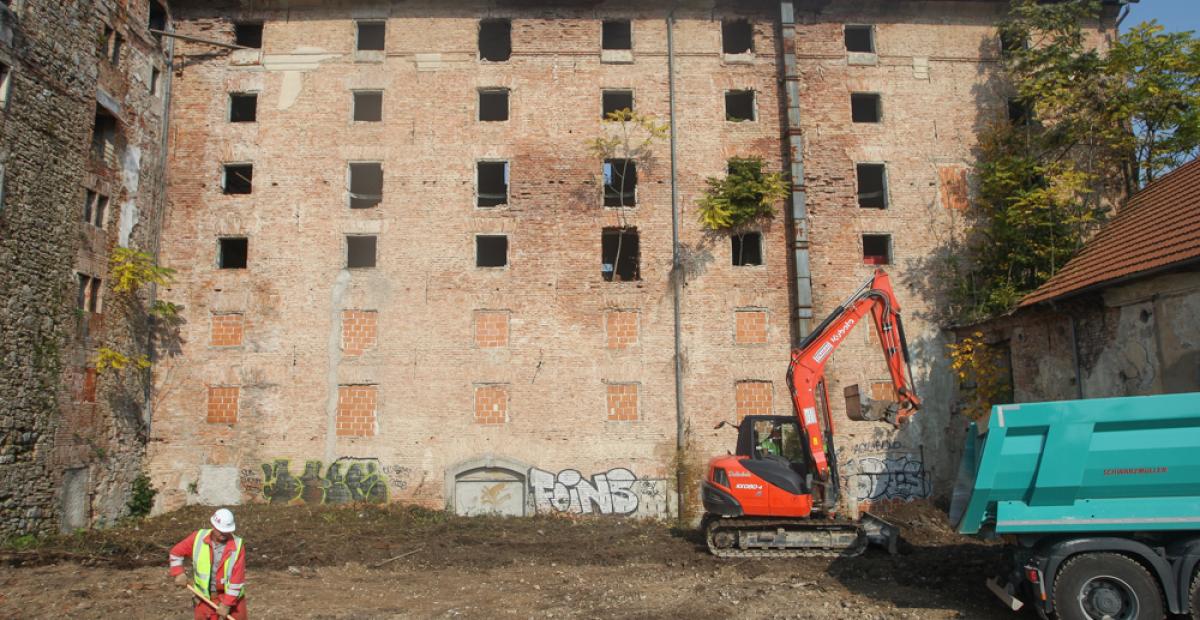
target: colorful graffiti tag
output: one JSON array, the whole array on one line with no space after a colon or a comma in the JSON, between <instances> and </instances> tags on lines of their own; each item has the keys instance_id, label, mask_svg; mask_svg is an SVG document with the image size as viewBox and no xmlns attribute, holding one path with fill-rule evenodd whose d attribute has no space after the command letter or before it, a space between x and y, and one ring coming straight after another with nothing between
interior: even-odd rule
<instances>
[{"instance_id":1,"label":"colorful graffiti tag","mask_svg":"<svg viewBox=\"0 0 1200 620\"><path fill-rule=\"evenodd\" d=\"M876 456L860 457L851 461L847 469L852 495L859 501L900 500L906 501L930 497L932 490L931 479L920 458L912 453L895 456Z\"/></svg>"},{"instance_id":2,"label":"colorful graffiti tag","mask_svg":"<svg viewBox=\"0 0 1200 620\"><path fill-rule=\"evenodd\" d=\"M386 503L388 499L388 484L378 460L346 457L338 459L326 467L321 461L313 460L306 461L303 472L297 477L291 473L289 459L277 459L272 463L262 463L263 478L261 489L262 497L272 503L284 503L301 502L312 505L360 502L367 503Z\"/></svg>"},{"instance_id":3,"label":"colorful graffiti tag","mask_svg":"<svg viewBox=\"0 0 1200 620\"><path fill-rule=\"evenodd\" d=\"M540 512L568 512L582 514L594 513L626 515L638 512L639 496L633 487L638 480L633 472L624 468L615 468L603 473L593 475L590 479L585 479L579 471L571 469L562 470L556 474L532 467L529 471L529 483L532 490L536 509Z\"/></svg>"}]
</instances>

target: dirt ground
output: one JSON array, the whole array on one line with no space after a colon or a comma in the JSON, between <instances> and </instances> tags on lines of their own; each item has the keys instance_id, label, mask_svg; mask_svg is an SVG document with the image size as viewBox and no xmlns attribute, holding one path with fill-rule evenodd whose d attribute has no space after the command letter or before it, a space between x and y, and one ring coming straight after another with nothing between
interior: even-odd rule
<instances>
[{"instance_id":1,"label":"dirt ground","mask_svg":"<svg viewBox=\"0 0 1200 620\"><path fill-rule=\"evenodd\" d=\"M1027 619L1034 616L1007 612L983 586L1000 561L1000 548L953 534L940 511L926 504L904 504L884 512L904 530L910 552L895 557L874 549L859 558L762 560L720 560L709 555L697 533L673 530L665 524L606 518L461 518L408 506L364 507L242 506L236 514L249 551L247 590L250 615L259 618L595 618L934 618ZM192 508L116 528L22 545L0 550L0 618L189 618L189 597L166 578L166 552L173 543L206 522L209 510Z\"/></svg>"}]
</instances>

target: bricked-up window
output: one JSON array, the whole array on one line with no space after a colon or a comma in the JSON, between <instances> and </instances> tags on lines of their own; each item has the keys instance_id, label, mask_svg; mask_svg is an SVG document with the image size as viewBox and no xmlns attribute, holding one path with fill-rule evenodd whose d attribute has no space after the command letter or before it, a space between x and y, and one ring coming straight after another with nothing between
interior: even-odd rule
<instances>
[{"instance_id":1,"label":"bricked-up window","mask_svg":"<svg viewBox=\"0 0 1200 620\"><path fill-rule=\"evenodd\" d=\"M83 217L83 221L96 227L101 228L105 228L109 201L109 197L91 190L86 190Z\"/></svg>"},{"instance_id":2,"label":"bricked-up window","mask_svg":"<svg viewBox=\"0 0 1200 620\"><path fill-rule=\"evenodd\" d=\"M96 402L98 372L95 367L88 367L83 369L82 383L78 399L81 403L92 403Z\"/></svg>"},{"instance_id":3,"label":"bricked-up window","mask_svg":"<svg viewBox=\"0 0 1200 620\"><path fill-rule=\"evenodd\" d=\"M870 265L887 265L892 263L892 257L891 236L887 234L865 234L862 236L863 258L863 263Z\"/></svg>"},{"instance_id":4,"label":"bricked-up window","mask_svg":"<svg viewBox=\"0 0 1200 620\"><path fill-rule=\"evenodd\" d=\"M640 280L640 259L639 236L637 228L607 228L602 231L602 276L605 281L631 281Z\"/></svg>"},{"instance_id":5,"label":"bricked-up window","mask_svg":"<svg viewBox=\"0 0 1200 620\"><path fill-rule=\"evenodd\" d=\"M1032 106L1027 102L1020 99L1012 98L1007 100L1008 114L1008 119L1013 126L1025 126L1029 125L1033 115Z\"/></svg>"},{"instance_id":6,"label":"bricked-up window","mask_svg":"<svg viewBox=\"0 0 1200 620\"><path fill-rule=\"evenodd\" d=\"M736 122L756 120L755 99L755 92L751 90L736 90L732 91L727 91L725 95L726 111L726 120Z\"/></svg>"},{"instance_id":7,"label":"bricked-up window","mask_svg":"<svg viewBox=\"0 0 1200 620\"><path fill-rule=\"evenodd\" d=\"M607 388L607 420L612 421L638 421L638 383L608 383Z\"/></svg>"},{"instance_id":8,"label":"bricked-up window","mask_svg":"<svg viewBox=\"0 0 1200 620\"><path fill-rule=\"evenodd\" d=\"M875 53L874 27L870 25L845 25L845 47L848 52L861 53Z\"/></svg>"},{"instance_id":9,"label":"bricked-up window","mask_svg":"<svg viewBox=\"0 0 1200 620\"><path fill-rule=\"evenodd\" d=\"M478 90L479 111L478 115L480 121L491 122L505 121L509 120L509 90L501 88L488 88Z\"/></svg>"},{"instance_id":10,"label":"bricked-up window","mask_svg":"<svg viewBox=\"0 0 1200 620\"><path fill-rule=\"evenodd\" d=\"M741 19L735 20L722 20L722 45L724 54L741 54L753 52L753 32L751 24L747 20Z\"/></svg>"},{"instance_id":11,"label":"bricked-up window","mask_svg":"<svg viewBox=\"0 0 1200 620\"><path fill-rule=\"evenodd\" d=\"M256 122L258 95L257 93L230 93L229 122Z\"/></svg>"},{"instance_id":12,"label":"bricked-up window","mask_svg":"<svg viewBox=\"0 0 1200 620\"><path fill-rule=\"evenodd\" d=\"M628 110L632 111L634 108L633 91L629 90L604 90L602 93L602 118L607 118L610 113L616 112L622 110Z\"/></svg>"},{"instance_id":13,"label":"bricked-up window","mask_svg":"<svg viewBox=\"0 0 1200 620\"><path fill-rule=\"evenodd\" d=\"M244 325L244 315L240 313L213 313L211 319L210 346L219 347L236 347L243 345Z\"/></svg>"},{"instance_id":14,"label":"bricked-up window","mask_svg":"<svg viewBox=\"0 0 1200 620\"><path fill-rule=\"evenodd\" d=\"M605 20L602 24L602 49L607 50L628 50L632 49L632 33L630 20Z\"/></svg>"},{"instance_id":15,"label":"bricked-up window","mask_svg":"<svg viewBox=\"0 0 1200 620\"><path fill-rule=\"evenodd\" d=\"M481 60L497 62L508 61L512 52L511 37L511 21L507 19L486 19L480 21L479 34L479 54Z\"/></svg>"},{"instance_id":16,"label":"bricked-up window","mask_svg":"<svg viewBox=\"0 0 1200 620\"><path fill-rule=\"evenodd\" d=\"M243 269L247 268L248 258L248 238L241 237L218 238L218 267L221 269Z\"/></svg>"},{"instance_id":17,"label":"bricked-up window","mask_svg":"<svg viewBox=\"0 0 1200 620\"><path fill-rule=\"evenodd\" d=\"M767 344L768 313L762 309L740 309L735 312L735 344L743 345L750 344Z\"/></svg>"},{"instance_id":18,"label":"bricked-up window","mask_svg":"<svg viewBox=\"0 0 1200 620\"><path fill-rule=\"evenodd\" d=\"M336 413L336 436L361 437L368 437L376 435L377 417L377 385L339 385L338 390L338 399Z\"/></svg>"},{"instance_id":19,"label":"bricked-up window","mask_svg":"<svg viewBox=\"0 0 1200 620\"><path fill-rule=\"evenodd\" d=\"M357 162L348 164L348 176L350 209L362 209L375 207L381 203L383 188L383 175L382 164L377 162Z\"/></svg>"},{"instance_id":20,"label":"bricked-up window","mask_svg":"<svg viewBox=\"0 0 1200 620\"><path fill-rule=\"evenodd\" d=\"M748 380L736 382L735 387L736 417L739 422L747 416L752 415L772 415L772 383L768 381Z\"/></svg>"},{"instance_id":21,"label":"bricked-up window","mask_svg":"<svg viewBox=\"0 0 1200 620\"><path fill-rule=\"evenodd\" d=\"M207 401L207 423L233 424L237 422L240 390L239 386L209 386Z\"/></svg>"},{"instance_id":22,"label":"bricked-up window","mask_svg":"<svg viewBox=\"0 0 1200 620\"><path fill-rule=\"evenodd\" d=\"M637 205L637 188L638 182L636 161L629 159L606 159L603 163L604 193L604 206L611 207L631 207Z\"/></svg>"},{"instance_id":23,"label":"bricked-up window","mask_svg":"<svg viewBox=\"0 0 1200 620\"><path fill-rule=\"evenodd\" d=\"M476 239L476 267L503 267L507 265L508 237L503 235L477 235Z\"/></svg>"},{"instance_id":24,"label":"bricked-up window","mask_svg":"<svg viewBox=\"0 0 1200 620\"><path fill-rule=\"evenodd\" d=\"M354 91L352 99L353 103L353 120L357 122L382 122L383 94L381 91Z\"/></svg>"},{"instance_id":25,"label":"bricked-up window","mask_svg":"<svg viewBox=\"0 0 1200 620\"><path fill-rule=\"evenodd\" d=\"M346 267L351 269L358 268L371 268L376 267L377 237L370 235L347 235L346 240Z\"/></svg>"},{"instance_id":26,"label":"bricked-up window","mask_svg":"<svg viewBox=\"0 0 1200 620\"><path fill-rule=\"evenodd\" d=\"M114 162L116 155L116 143L118 127L118 122L115 116L104 107L97 105L92 138L92 148L94 156L107 162Z\"/></svg>"},{"instance_id":27,"label":"bricked-up window","mask_svg":"<svg viewBox=\"0 0 1200 620\"><path fill-rule=\"evenodd\" d=\"M477 165L477 207L493 207L507 204L508 200L509 180L509 163L502 161L479 161Z\"/></svg>"},{"instance_id":28,"label":"bricked-up window","mask_svg":"<svg viewBox=\"0 0 1200 620\"><path fill-rule=\"evenodd\" d=\"M84 273L77 273L77 308L85 312L94 313L99 313L101 308L100 300L102 289L102 280Z\"/></svg>"},{"instance_id":29,"label":"bricked-up window","mask_svg":"<svg viewBox=\"0 0 1200 620\"><path fill-rule=\"evenodd\" d=\"M884 164L861 163L856 165L858 203L861 208L883 209L887 207L886 169Z\"/></svg>"},{"instance_id":30,"label":"bricked-up window","mask_svg":"<svg viewBox=\"0 0 1200 620\"><path fill-rule=\"evenodd\" d=\"M385 49L386 29L386 23L381 21L358 21L357 26L356 49L360 51L381 51Z\"/></svg>"},{"instance_id":31,"label":"bricked-up window","mask_svg":"<svg viewBox=\"0 0 1200 620\"><path fill-rule=\"evenodd\" d=\"M873 93L852 93L851 98L852 120L855 123L877 123L881 122L882 114L881 95Z\"/></svg>"},{"instance_id":32,"label":"bricked-up window","mask_svg":"<svg viewBox=\"0 0 1200 620\"><path fill-rule=\"evenodd\" d=\"M475 393L474 421L478 424L505 424L508 420L508 385L476 385Z\"/></svg>"},{"instance_id":33,"label":"bricked-up window","mask_svg":"<svg viewBox=\"0 0 1200 620\"><path fill-rule=\"evenodd\" d=\"M476 348L502 348L508 346L509 340L509 311L475 310L474 315L474 337Z\"/></svg>"},{"instance_id":34,"label":"bricked-up window","mask_svg":"<svg viewBox=\"0 0 1200 620\"><path fill-rule=\"evenodd\" d=\"M257 49L261 49L263 40L263 22L240 22L234 24L234 30L235 44L240 46Z\"/></svg>"},{"instance_id":35,"label":"bricked-up window","mask_svg":"<svg viewBox=\"0 0 1200 620\"><path fill-rule=\"evenodd\" d=\"M639 336L639 325L640 313L635 310L608 310L605 315L605 333L607 341L607 348L616 350L628 348L638 344Z\"/></svg>"},{"instance_id":36,"label":"bricked-up window","mask_svg":"<svg viewBox=\"0 0 1200 620\"><path fill-rule=\"evenodd\" d=\"M763 264L762 237L761 232L747 232L747 233L731 235L731 254L733 266L759 266Z\"/></svg>"},{"instance_id":37,"label":"bricked-up window","mask_svg":"<svg viewBox=\"0 0 1200 620\"><path fill-rule=\"evenodd\" d=\"M377 341L378 311L366 310L343 310L342 315L342 352L348 356L356 356L361 355L368 350L375 348Z\"/></svg>"},{"instance_id":38,"label":"bricked-up window","mask_svg":"<svg viewBox=\"0 0 1200 620\"><path fill-rule=\"evenodd\" d=\"M253 164L237 163L239 164L227 164L223 166L223 185L224 193L228 195L234 195L251 194L253 185Z\"/></svg>"}]
</instances>

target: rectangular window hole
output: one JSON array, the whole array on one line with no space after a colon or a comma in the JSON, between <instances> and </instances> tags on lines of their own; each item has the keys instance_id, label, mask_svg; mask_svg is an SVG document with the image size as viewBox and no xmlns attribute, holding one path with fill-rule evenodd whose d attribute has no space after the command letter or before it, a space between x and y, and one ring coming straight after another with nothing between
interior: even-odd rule
<instances>
[{"instance_id":1,"label":"rectangular window hole","mask_svg":"<svg viewBox=\"0 0 1200 620\"><path fill-rule=\"evenodd\" d=\"M501 235L480 235L476 238L476 267L503 267L507 265L508 237Z\"/></svg>"},{"instance_id":2,"label":"rectangular window hole","mask_svg":"<svg viewBox=\"0 0 1200 620\"><path fill-rule=\"evenodd\" d=\"M848 52L863 53L875 53L874 28L870 25L845 25L845 47Z\"/></svg>"},{"instance_id":3,"label":"rectangular window hole","mask_svg":"<svg viewBox=\"0 0 1200 620\"><path fill-rule=\"evenodd\" d=\"M604 90L602 93L602 118L608 118L608 115L623 110L633 110L633 92L630 90Z\"/></svg>"},{"instance_id":4,"label":"rectangular window hole","mask_svg":"<svg viewBox=\"0 0 1200 620\"><path fill-rule=\"evenodd\" d=\"M1030 123L1032 116L1032 110L1030 104L1018 99L1009 99L1007 103L1008 109L1008 117L1011 124L1015 126L1025 126Z\"/></svg>"},{"instance_id":5,"label":"rectangular window hole","mask_svg":"<svg viewBox=\"0 0 1200 620\"><path fill-rule=\"evenodd\" d=\"M218 267L222 269L243 269L247 268L248 255L248 238L240 237L234 237L230 238L222 238L218 239Z\"/></svg>"},{"instance_id":6,"label":"rectangular window hole","mask_svg":"<svg viewBox=\"0 0 1200 620\"><path fill-rule=\"evenodd\" d=\"M244 47L257 49L261 49L263 38L263 22L241 22L234 25L234 39L235 44Z\"/></svg>"},{"instance_id":7,"label":"rectangular window hole","mask_svg":"<svg viewBox=\"0 0 1200 620\"><path fill-rule=\"evenodd\" d=\"M863 258L863 263L870 265L886 265L891 264L891 236L886 234L862 234Z\"/></svg>"},{"instance_id":8,"label":"rectangular window hole","mask_svg":"<svg viewBox=\"0 0 1200 620\"><path fill-rule=\"evenodd\" d=\"M867 93L851 93L852 121L855 123L877 123L881 122L881 97L879 94Z\"/></svg>"},{"instance_id":9,"label":"rectangular window hole","mask_svg":"<svg viewBox=\"0 0 1200 620\"><path fill-rule=\"evenodd\" d=\"M629 207L636 206L637 200L637 186L638 182L636 161L629 159L605 159L603 165L604 187L604 207Z\"/></svg>"},{"instance_id":10,"label":"rectangular window hole","mask_svg":"<svg viewBox=\"0 0 1200 620\"><path fill-rule=\"evenodd\" d=\"M762 234L758 232L749 232L739 235L731 235L732 265L737 266L759 266L763 264L762 249Z\"/></svg>"},{"instance_id":11,"label":"rectangular window hole","mask_svg":"<svg viewBox=\"0 0 1200 620\"><path fill-rule=\"evenodd\" d=\"M366 163L350 163L348 168L349 182L350 208L355 209L373 208L382 202L383 181L382 163Z\"/></svg>"},{"instance_id":12,"label":"rectangular window hole","mask_svg":"<svg viewBox=\"0 0 1200 620\"><path fill-rule=\"evenodd\" d=\"M120 62L121 53L123 46L123 35L114 32L111 41L109 49L109 60L114 67L119 66Z\"/></svg>"},{"instance_id":13,"label":"rectangular window hole","mask_svg":"<svg viewBox=\"0 0 1200 620\"><path fill-rule=\"evenodd\" d=\"M380 91L355 91L353 94L353 120L357 122L378 122L382 121L383 93Z\"/></svg>"},{"instance_id":14,"label":"rectangular window hole","mask_svg":"<svg viewBox=\"0 0 1200 620\"><path fill-rule=\"evenodd\" d=\"M224 193L228 195L243 194L248 194L252 193L253 164L226 164L224 167L224 176L223 181Z\"/></svg>"},{"instance_id":15,"label":"rectangular window hole","mask_svg":"<svg viewBox=\"0 0 1200 620\"><path fill-rule=\"evenodd\" d=\"M493 207L507 204L508 200L509 176L509 167L508 162L481 161L477 163L477 207Z\"/></svg>"},{"instance_id":16,"label":"rectangular window hole","mask_svg":"<svg viewBox=\"0 0 1200 620\"><path fill-rule=\"evenodd\" d=\"M509 120L509 91L505 89L481 89L479 93L479 120L487 122L504 121Z\"/></svg>"},{"instance_id":17,"label":"rectangular window hole","mask_svg":"<svg viewBox=\"0 0 1200 620\"><path fill-rule=\"evenodd\" d=\"M86 190L83 221L99 228L104 228L109 200L107 196L91 190Z\"/></svg>"},{"instance_id":18,"label":"rectangular window hole","mask_svg":"<svg viewBox=\"0 0 1200 620\"><path fill-rule=\"evenodd\" d=\"M602 232L602 276L605 281L633 281L640 280L640 271L639 267L640 257L639 236L637 228L605 228Z\"/></svg>"},{"instance_id":19,"label":"rectangular window hole","mask_svg":"<svg viewBox=\"0 0 1200 620\"><path fill-rule=\"evenodd\" d=\"M230 96L230 111L229 122L256 122L258 93L232 93Z\"/></svg>"},{"instance_id":20,"label":"rectangular window hole","mask_svg":"<svg viewBox=\"0 0 1200 620\"><path fill-rule=\"evenodd\" d=\"M602 49L607 50L628 50L632 49L632 41L631 24L630 20L604 20L602 26Z\"/></svg>"},{"instance_id":21,"label":"rectangular window hole","mask_svg":"<svg viewBox=\"0 0 1200 620\"><path fill-rule=\"evenodd\" d=\"M151 67L151 74L149 86L149 91L151 95L157 96L159 93L159 86L161 75L160 70L156 67Z\"/></svg>"},{"instance_id":22,"label":"rectangular window hole","mask_svg":"<svg viewBox=\"0 0 1200 620\"><path fill-rule=\"evenodd\" d=\"M479 36L479 49L480 59L487 61L500 62L509 60L512 51L511 40L511 21L507 19L486 19L480 21Z\"/></svg>"},{"instance_id":23,"label":"rectangular window hole","mask_svg":"<svg viewBox=\"0 0 1200 620\"><path fill-rule=\"evenodd\" d=\"M885 164L857 164L856 169L858 200L860 208L884 209L887 205L886 178Z\"/></svg>"},{"instance_id":24,"label":"rectangular window hole","mask_svg":"<svg viewBox=\"0 0 1200 620\"><path fill-rule=\"evenodd\" d=\"M93 313L98 313L100 308L99 302L102 289L102 283L101 279L81 273L77 273L77 307L83 311Z\"/></svg>"},{"instance_id":25,"label":"rectangular window hole","mask_svg":"<svg viewBox=\"0 0 1200 620\"><path fill-rule=\"evenodd\" d=\"M357 23L357 42L356 49L362 51L381 51L385 49L386 27L386 23L381 21L361 21Z\"/></svg>"},{"instance_id":26,"label":"rectangular window hole","mask_svg":"<svg viewBox=\"0 0 1200 620\"><path fill-rule=\"evenodd\" d=\"M1015 33L1002 29L1000 32L1000 41L1002 56L1009 57L1015 52L1027 49L1029 45L1027 39L1022 37Z\"/></svg>"},{"instance_id":27,"label":"rectangular window hole","mask_svg":"<svg viewBox=\"0 0 1200 620\"><path fill-rule=\"evenodd\" d=\"M376 266L377 237L365 235L351 235L346 237L346 246L347 250L346 263L346 268L372 268Z\"/></svg>"},{"instance_id":28,"label":"rectangular window hole","mask_svg":"<svg viewBox=\"0 0 1200 620\"><path fill-rule=\"evenodd\" d=\"M725 95L726 111L726 120L738 122L755 120L755 92L751 90L738 90L736 91L727 91Z\"/></svg>"},{"instance_id":29,"label":"rectangular window hole","mask_svg":"<svg viewBox=\"0 0 1200 620\"><path fill-rule=\"evenodd\" d=\"M722 45L724 54L743 54L753 52L753 32L751 24L746 19L722 20Z\"/></svg>"},{"instance_id":30,"label":"rectangular window hole","mask_svg":"<svg viewBox=\"0 0 1200 620\"><path fill-rule=\"evenodd\" d=\"M149 4L149 9L148 28L152 30L165 31L167 24L167 13L165 8L162 3L157 0L152 0Z\"/></svg>"},{"instance_id":31,"label":"rectangular window hole","mask_svg":"<svg viewBox=\"0 0 1200 620\"><path fill-rule=\"evenodd\" d=\"M118 122L115 116L102 106L97 105L92 140L92 148L95 155L100 158L106 160L115 156L116 140Z\"/></svg>"}]
</instances>

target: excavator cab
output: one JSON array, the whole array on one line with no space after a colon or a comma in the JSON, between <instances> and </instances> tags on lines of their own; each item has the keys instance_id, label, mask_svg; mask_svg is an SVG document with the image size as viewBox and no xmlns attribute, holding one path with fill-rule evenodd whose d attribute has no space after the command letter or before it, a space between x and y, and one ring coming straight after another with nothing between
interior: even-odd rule
<instances>
[{"instance_id":1,"label":"excavator cab","mask_svg":"<svg viewBox=\"0 0 1200 620\"><path fill-rule=\"evenodd\" d=\"M807 494L811 485L806 463L803 436L795 416L778 416L752 415L744 418L739 427L737 455L748 457L741 462L742 466L760 478L793 495Z\"/></svg>"}]
</instances>

